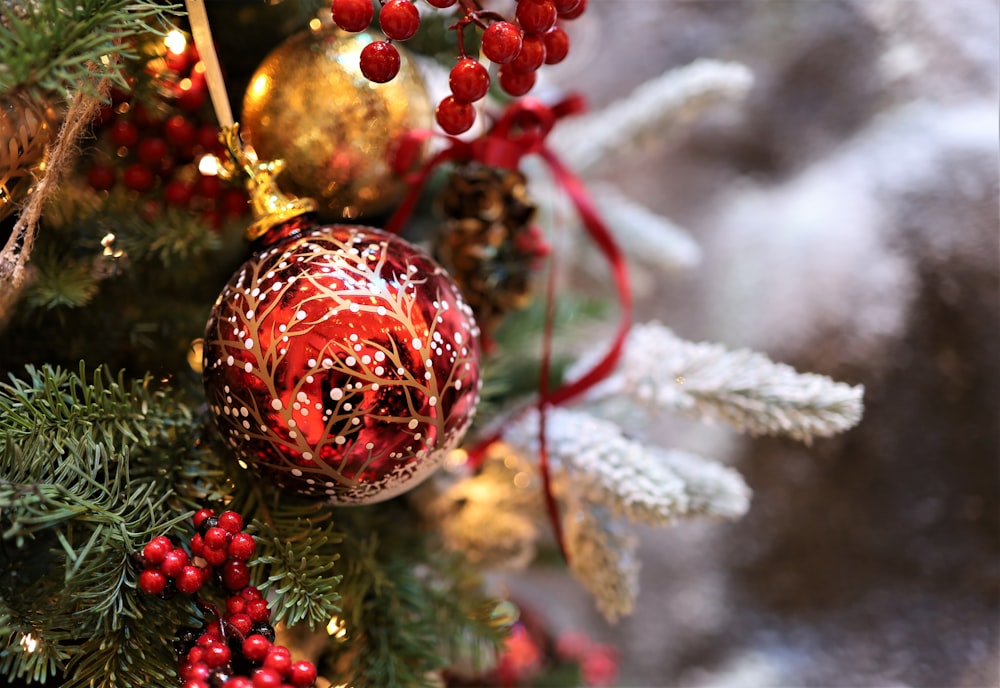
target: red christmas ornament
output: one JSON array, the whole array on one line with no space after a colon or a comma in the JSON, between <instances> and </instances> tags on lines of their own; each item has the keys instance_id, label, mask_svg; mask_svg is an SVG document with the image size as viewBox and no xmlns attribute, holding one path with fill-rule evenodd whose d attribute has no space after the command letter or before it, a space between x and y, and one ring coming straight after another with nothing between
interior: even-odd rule
<instances>
[{"instance_id":1,"label":"red christmas ornament","mask_svg":"<svg viewBox=\"0 0 1000 688\"><path fill-rule=\"evenodd\" d=\"M205 334L203 375L208 401L223 436L240 461L281 486L324 497L335 504L370 504L396 496L425 480L461 440L472 419L479 396L478 326L449 275L424 253L397 236L376 229L354 226L318 226L307 214L278 226L257 240L259 250L234 275L215 304Z\"/></svg>"}]
</instances>

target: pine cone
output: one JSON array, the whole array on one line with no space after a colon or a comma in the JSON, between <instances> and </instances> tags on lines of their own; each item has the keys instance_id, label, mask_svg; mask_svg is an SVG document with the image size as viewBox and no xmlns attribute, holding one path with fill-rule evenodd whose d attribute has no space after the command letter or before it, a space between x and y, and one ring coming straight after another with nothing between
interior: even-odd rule
<instances>
[{"instance_id":1,"label":"pine cone","mask_svg":"<svg viewBox=\"0 0 1000 688\"><path fill-rule=\"evenodd\" d=\"M16 205L26 193L33 180L31 172L44 158L47 146L56 133L61 116L49 102L35 98L22 91L16 90L0 96L0 141L5 142L0 147L0 220L15 210Z\"/></svg>"},{"instance_id":2,"label":"pine cone","mask_svg":"<svg viewBox=\"0 0 1000 688\"><path fill-rule=\"evenodd\" d=\"M546 254L548 249L538 228L531 223L537 209L528 195L525 177L519 171L495 168L476 163L469 163L454 171L437 200L445 220L434 243L435 256L454 278L474 312L484 336L488 338L509 311L525 307L531 301L532 277L537 259Z\"/></svg>"}]
</instances>

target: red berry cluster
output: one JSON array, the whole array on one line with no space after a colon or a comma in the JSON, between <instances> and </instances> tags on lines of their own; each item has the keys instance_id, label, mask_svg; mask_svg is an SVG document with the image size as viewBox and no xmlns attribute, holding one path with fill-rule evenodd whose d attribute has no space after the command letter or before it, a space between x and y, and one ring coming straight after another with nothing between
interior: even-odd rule
<instances>
[{"instance_id":1,"label":"red berry cluster","mask_svg":"<svg viewBox=\"0 0 1000 688\"><path fill-rule=\"evenodd\" d=\"M482 53L490 61L500 66L497 75L500 88L511 96L523 96L535 85L537 71L542 65L559 63L569 54L569 37L557 22L579 17L586 10L587 0L518 0L512 21L498 13L481 9L480 0L425 0L432 7L445 8L459 4L463 16L451 27L458 35L458 61L449 74L450 94L437 105L436 121L446 133L456 135L469 130L477 117L472 104L485 96L491 84L491 78L486 66L466 53L463 37L466 26L479 26L482 30ZM361 71L369 80L380 83L391 80L399 72L399 53L391 42L411 38L419 28L420 16L412 0L378 0L382 5L378 24L388 40L372 42L363 49L360 58ZM334 22L343 30L355 32L367 29L375 16L372 0L332 0L331 9Z\"/></svg>"},{"instance_id":2,"label":"red berry cluster","mask_svg":"<svg viewBox=\"0 0 1000 688\"><path fill-rule=\"evenodd\" d=\"M195 594L215 571L226 590L237 591L249 584L250 576L246 562L251 558L255 550L255 542L252 536L242 531L243 527L242 518L236 512L225 511L217 519L210 510L204 509L195 514L194 523L199 532L190 540L191 557L184 548L175 546L167 536L159 536L150 541L142 551L143 570L139 580L139 588L149 594L169 597L176 592Z\"/></svg>"},{"instance_id":3,"label":"red berry cluster","mask_svg":"<svg viewBox=\"0 0 1000 688\"><path fill-rule=\"evenodd\" d=\"M178 674L184 682L182 688L306 688L315 684L317 676L315 664L304 660L293 662L288 647L274 644L275 632L269 621L270 615L266 601L255 587L247 586L226 600L227 613L222 619L201 629L192 629L180 635L178 649L183 661Z\"/></svg>"},{"instance_id":4,"label":"red berry cluster","mask_svg":"<svg viewBox=\"0 0 1000 688\"><path fill-rule=\"evenodd\" d=\"M316 683L317 668L309 661L293 662L287 647L274 644L275 633L268 604L258 589L249 585L250 577L247 562L255 553L255 540L243 530L243 518L236 512L226 511L216 517L211 510L201 509L195 515L193 521L197 531L188 544L190 553L164 536L155 537L143 548L140 558L144 568L139 578L139 588L149 594L167 598L179 592L195 595L213 576L227 594L224 613L220 613L214 606L195 598L196 603L210 618L201 629L188 629L180 634L176 648L181 660L179 675L185 688L306 688Z\"/></svg>"},{"instance_id":5,"label":"red berry cluster","mask_svg":"<svg viewBox=\"0 0 1000 688\"><path fill-rule=\"evenodd\" d=\"M167 52L165 57L150 57L143 74L130 79L132 87L128 92L114 91L111 102L101 110L96 127L100 150L89 158L85 171L88 184L97 191L107 191L119 185L141 196L139 211L152 218L165 206L187 209L201 216L212 226L218 228L226 216L236 217L248 212L248 198L244 189L225 186L217 176L200 173L197 163L204 154L224 155L218 129L208 107L205 68L192 46L180 54Z\"/></svg>"}]
</instances>

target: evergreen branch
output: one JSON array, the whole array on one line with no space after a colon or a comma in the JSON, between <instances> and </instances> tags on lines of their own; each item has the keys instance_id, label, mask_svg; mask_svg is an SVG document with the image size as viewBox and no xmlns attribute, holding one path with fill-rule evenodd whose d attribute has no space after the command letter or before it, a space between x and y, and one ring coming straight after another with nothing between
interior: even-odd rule
<instances>
[{"instance_id":1,"label":"evergreen branch","mask_svg":"<svg viewBox=\"0 0 1000 688\"><path fill-rule=\"evenodd\" d=\"M178 6L161 4L155 0L76 0L72 3L55 0L36 0L13 7L8 3L0 4L0 94L18 87L41 93L61 93L76 90L92 96L97 94L96 85L106 77L123 88L125 84L121 60L106 59L109 55L116 54L126 58L136 56L128 47L126 39L157 29Z\"/></svg>"},{"instance_id":2,"label":"evergreen branch","mask_svg":"<svg viewBox=\"0 0 1000 688\"><path fill-rule=\"evenodd\" d=\"M179 477L170 458L184 454L196 424L190 412L166 393L151 391L148 379L127 381L98 369L88 385L84 368L77 374L46 366L0 387L0 558L0 597L6 601L12 632L0 664L7 677L65 674L68 686L129 686L132 677L142 676L161 686L174 681L176 661L161 640L191 618L191 605L159 608L160 602L139 594L132 557L151 537L178 529L191 515L172 489ZM32 652L20 652L13 643L28 635L38 644Z\"/></svg>"},{"instance_id":3,"label":"evergreen branch","mask_svg":"<svg viewBox=\"0 0 1000 688\"><path fill-rule=\"evenodd\" d=\"M330 509L324 505L314 504L305 509L275 510L268 513L280 514L284 520L253 521L258 545L258 562L266 567L268 578L258 586L272 598L271 607L274 611L274 620L292 627L305 619L311 628L323 627L340 611L337 587L343 577L331 573L338 558L335 546L343 540L330 519Z\"/></svg>"},{"instance_id":4,"label":"evergreen branch","mask_svg":"<svg viewBox=\"0 0 1000 688\"><path fill-rule=\"evenodd\" d=\"M27 289L24 298L27 305L34 308L52 309L62 307L81 307L89 303L98 291L98 282L89 265L78 261L72 261L67 264L60 260L49 250L42 255L37 252L32 257L32 265L34 269L34 276Z\"/></svg>"},{"instance_id":5,"label":"evergreen branch","mask_svg":"<svg viewBox=\"0 0 1000 688\"><path fill-rule=\"evenodd\" d=\"M477 656L484 647L498 647L504 631L489 625L480 583L461 558L444 552L437 538L432 538L401 502L387 502L372 510L360 507L344 513L345 539L341 547L344 576L341 586L345 637L331 640L327 652L338 682L361 688L411 688L437 685L434 673L464 656Z\"/></svg>"},{"instance_id":6,"label":"evergreen branch","mask_svg":"<svg viewBox=\"0 0 1000 688\"><path fill-rule=\"evenodd\" d=\"M679 411L707 420L720 420L753 434L782 434L808 442L815 436L829 436L849 429L861 420L863 387L836 382L826 376L797 372L788 365L772 362L762 354L747 350L728 351L719 344L687 342L676 337L669 329L658 323L654 322L633 327L617 372L591 391L590 399L628 398L647 411Z\"/></svg>"}]
</instances>

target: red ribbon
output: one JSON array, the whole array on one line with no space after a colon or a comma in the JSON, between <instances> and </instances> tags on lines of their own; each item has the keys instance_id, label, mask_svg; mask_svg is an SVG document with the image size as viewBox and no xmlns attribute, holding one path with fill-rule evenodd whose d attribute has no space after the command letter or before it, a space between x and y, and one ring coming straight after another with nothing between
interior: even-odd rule
<instances>
[{"instance_id":1,"label":"red ribbon","mask_svg":"<svg viewBox=\"0 0 1000 688\"><path fill-rule=\"evenodd\" d=\"M556 183L570 198L588 234L609 262L620 306L620 320L608 352L582 376L553 390L549 390L549 380L555 292L554 270L551 265L547 289L546 317L540 373L538 406L540 431L539 467L547 509L556 539L564 558L568 561L557 505L551 488L546 437L546 411L549 406L564 404L576 398L612 373L619 360L631 325L633 304L626 261L612 234L603 221L582 181L545 145L545 138L560 117L582 111L584 107L581 97L572 96L551 107L532 97L513 102L484 136L469 142L450 137L450 144L427 162L410 180L410 191L386 225L388 231L398 233L406 223L420 197L423 187L433 170L443 162L476 162L508 169L517 169L523 156L537 154L547 163ZM481 466L487 446L500 439L501 431L481 439L468 454L473 467ZM414 159L414 146L422 144L429 134L425 132L416 135L404 143L396 159L404 165Z\"/></svg>"}]
</instances>

